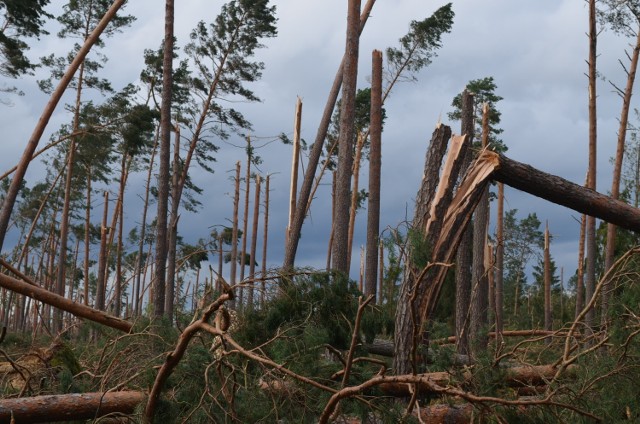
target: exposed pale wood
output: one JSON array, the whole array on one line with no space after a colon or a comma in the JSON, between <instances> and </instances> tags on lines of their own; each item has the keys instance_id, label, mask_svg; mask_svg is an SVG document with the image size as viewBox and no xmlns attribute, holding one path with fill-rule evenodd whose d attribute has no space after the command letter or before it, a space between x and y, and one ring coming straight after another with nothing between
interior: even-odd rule
<instances>
[{"instance_id":1,"label":"exposed pale wood","mask_svg":"<svg viewBox=\"0 0 640 424\"><path fill-rule=\"evenodd\" d=\"M288 234L292 224L294 217L297 198L298 177L298 173L300 153L300 137L301 139L300 130L301 124L302 102L299 96L297 99L294 120L294 127L293 146L292 161L290 185L289 221L287 227L287 244L288 242Z\"/></svg>"},{"instance_id":2,"label":"exposed pale wood","mask_svg":"<svg viewBox=\"0 0 640 424\"><path fill-rule=\"evenodd\" d=\"M138 405L146 399L146 393L137 391L120 391L118 392L99 392L76 394L51 395L0 400L0 422L30 423L41 423L95 419L110 414L132 414Z\"/></svg>"}]
</instances>

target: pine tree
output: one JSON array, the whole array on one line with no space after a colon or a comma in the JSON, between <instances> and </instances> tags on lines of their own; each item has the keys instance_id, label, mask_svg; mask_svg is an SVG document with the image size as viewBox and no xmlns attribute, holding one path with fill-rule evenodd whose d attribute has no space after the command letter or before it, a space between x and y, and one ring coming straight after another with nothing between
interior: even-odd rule
<instances>
[{"instance_id":1,"label":"pine tree","mask_svg":"<svg viewBox=\"0 0 640 424\"><path fill-rule=\"evenodd\" d=\"M30 47L25 39L32 38L38 39L42 35L49 34L43 29L46 19L53 17L44 10L51 0L1 0L0 5L0 12L3 21L0 32L0 55L2 59L0 63L0 74L14 79L26 73L30 73L36 67L27 57L25 53Z\"/></svg>"}]
</instances>

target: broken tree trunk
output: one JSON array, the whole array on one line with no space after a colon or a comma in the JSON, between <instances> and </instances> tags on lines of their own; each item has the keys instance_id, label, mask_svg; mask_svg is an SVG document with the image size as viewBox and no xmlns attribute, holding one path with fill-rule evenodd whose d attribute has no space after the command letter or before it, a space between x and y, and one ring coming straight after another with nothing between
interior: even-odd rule
<instances>
[{"instance_id":1,"label":"broken tree trunk","mask_svg":"<svg viewBox=\"0 0 640 424\"><path fill-rule=\"evenodd\" d=\"M120 391L118 392L100 392L76 394L51 395L0 400L0 422L35 423L84 420L95 419L110 414L132 414L138 405L146 399L146 393L137 391Z\"/></svg>"},{"instance_id":2,"label":"broken tree trunk","mask_svg":"<svg viewBox=\"0 0 640 424\"><path fill-rule=\"evenodd\" d=\"M404 273L412 279L403 281L398 310L396 314L396 327L394 369L396 374L407 373L415 369L418 337L426 320L430 318L437 304L444 279L452 262L463 232L489 180L493 179L534 195L583 213L602 219L633 231L640 232L640 210L621 202L553 175L547 174L532 167L512 160L494 152L484 150L468 170L454 197L448 206L444 215L437 213L443 203L441 197L422 197L421 193L426 186L434 185L433 181L424 183L417 197L416 217L420 216L418 211L432 210L426 224L428 239L435 241L422 247L429 246L430 258L419 273L413 268ZM434 167L425 166L425 172L437 172L439 164ZM443 169L442 181L447 175L448 162ZM452 191L443 189L442 183L438 187L438 193ZM410 253L409 260L416 254ZM433 230L441 225L438 232Z\"/></svg>"},{"instance_id":3,"label":"broken tree trunk","mask_svg":"<svg viewBox=\"0 0 640 424\"><path fill-rule=\"evenodd\" d=\"M425 265L415 263L418 256L411 253L406 257L404 279L401 286L395 324L395 345L396 357L394 361L394 369L397 374L411 373L410 349L412 345L414 332L419 330L414 328L418 324L414 293L419 294L415 291L425 289L416 284L416 277L419 272L419 266ZM428 229L425 229L429 216L434 213L429 209L438 187L438 174L452 130L447 126L439 124L434 131L425 160L424 172L421 185L416 198L416 207L412 227L412 236L418 239L413 244L419 240L421 245L427 239ZM420 246L409 246L410 253L416 251ZM456 144L452 142L452 150L461 143Z\"/></svg>"},{"instance_id":4,"label":"broken tree trunk","mask_svg":"<svg viewBox=\"0 0 640 424\"><path fill-rule=\"evenodd\" d=\"M593 216L626 229L636 232L640 232L640 210L628 204L566 180L560 177L545 173L530 166L513 160L501 155L491 152L483 152L485 156L489 155L498 157L499 165L492 175L493 179L520 190L587 215Z\"/></svg>"}]
</instances>

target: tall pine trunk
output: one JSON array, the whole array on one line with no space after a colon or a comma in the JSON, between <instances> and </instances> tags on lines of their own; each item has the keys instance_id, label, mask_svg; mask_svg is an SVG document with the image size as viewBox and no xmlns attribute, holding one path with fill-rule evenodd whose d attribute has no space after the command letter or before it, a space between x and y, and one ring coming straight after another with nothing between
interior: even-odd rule
<instances>
[{"instance_id":1,"label":"tall pine trunk","mask_svg":"<svg viewBox=\"0 0 640 424\"><path fill-rule=\"evenodd\" d=\"M618 131L617 147L616 152L613 174L612 186L610 196L615 199L618 199L620 194L620 183L623 159L624 155L630 105L640 52L640 28L637 29L638 33L627 73L627 80L625 89L623 94L623 101ZM604 270L605 274L612 266L615 260L616 225L608 223L607 228L607 237L606 241ZM608 311L609 297L610 297L609 282L606 282L602 293L602 325L606 324Z\"/></svg>"},{"instance_id":2,"label":"tall pine trunk","mask_svg":"<svg viewBox=\"0 0 640 424\"><path fill-rule=\"evenodd\" d=\"M365 265L365 296L373 295L375 301L378 270L378 247L380 243L379 236L381 168L381 148L382 114L382 52L374 50L372 54L371 108L370 113L370 130L371 134L369 168L369 192L367 214L366 264ZM381 303L382 290L377 301Z\"/></svg>"},{"instance_id":3,"label":"tall pine trunk","mask_svg":"<svg viewBox=\"0 0 640 424\"><path fill-rule=\"evenodd\" d=\"M496 228L496 243L497 241L496 252L495 281L495 309L496 341L496 346L501 346L504 327L504 288L503 284L504 278L504 183L498 183L497 215Z\"/></svg>"},{"instance_id":4,"label":"tall pine trunk","mask_svg":"<svg viewBox=\"0 0 640 424\"><path fill-rule=\"evenodd\" d=\"M254 297L256 256L257 240L258 227L260 200L261 180L260 176L255 176L255 190L254 205L252 227L252 234L249 261L250 259L250 268L249 275L250 285L248 289L247 301L248 309L251 310L254 308Z\"/></svg>"},{"instance_id":5,"label":"tall pine trunk","mask_svg":"<svg viewBox=\"0 0 640 424\"><path fill-rule=\"evenodd\" d=\"M151 155L145 188L145 194L142 213L142 218L140 226L140 237L138 245L138 251L136 257L134 275L135 283L134 294L135 292L134 303L134 314L137 318L141 315L142 311L141 283L142 275L142 259L144 255L144 248L146 233L146 225L151 183L152 171L158 144L156 139Z\"/></svg>"},{"instance_id":6,"label":"tall pine trunk","mask_svg":"<svg viewBox=\"0 0 640 424\"><path fill-rule=\"evenodd\" d=\"M597 69L596 65L597 53L596 0L589 0L589 59L588 63L589 99L588 107L589 113L589 168L587 188L596 191L596 185L597 135L597 117L596 102L597 98L596 91ZM596 218L588 215L586 226L586 249L587 261L585 287L585 303L589 302L594 294L596 279L596 257L598 253L596 243ZM595 309L591 308L587 313L585 317L585 323L587 328L591 328L594 323L595 313Z\"/></svg>"},{"instance_id":7,"label":"tall pine trunk","mask_svg":"<svg viewBox=\"0 0 640 424\"><path fill-rule=\"evenodd\" d=\"M172 321L174 316L175 291L176 269L177 243L177 232L179 217L178 213L180 201L178 191L179 191L180 159L180 127L176 124L175 129L173 168L171 183L171 209L169 215L167 257L166 282L165 289L165 313Z\"/></svg>"},{"instance_id":8,"label":"tall pine trunk","mask_svg":"<svg viewBox=\"0 0 640 424\"><path fill-rule=\"evenodd\" d=\"M293 221L289 233L290 237L285 250L285 257L283 263L283 269L291 269L294 265L299 240L307 210L315 175L323 150L333 111L336 103L343 83L344 69L347 55L346 51L331 87L329 94L311 151L309 157L307 167L298 197ZM375 0L368 0L364 7L359 21L358 36L363 30L375 2Z\"/></svg>"},{"instance_id":9,"label":"tall pine trunk","mask_svg":"<svg viewBox=\"0 0 640 424\"><path fill-rule=\"evenodd\" d=\"M353 156L355 103L358 69L360 0L349 0L348 4L345 58L343 69L342 105L340 116L340 129L338 141L338 160L336 180L336 212L333 226L334 230L332 250L332 269L345 274L349 272L348 266L351 253L348 249L349 211L351 188L351 179L353 164Z\"/></svg>"},{"instance_id":10,"label":"tall pine trunk","mask_svg":"<svg viewBox=\"0 0 640 424\"><path fill-rule=\"evenodd\" d=\"M488 337L481 335L487 324L489 282L488 277L488 271L485 267L485 259L488 241L489 211L489 188L487 187L483 192L474 215L472 273L472 296L471 305L470 338L474 354L485 350L488 342ZM483 107L482 132L482 149L488 148L489 124L489 105L484 102Z\"/></svg>"},{"instance_id":11,"label":"tall pine trunk","mask_svg":"<svg viewBox=\"0 0 640 424\"><path fill-rule=\"evenodd\" d=\"M233 206L232 229L231 250L230 261L230 283L233 288L236 282L238 246L238 215L240 191L240 177L241 165L239 160L236 164L236 168L234 184L234 197ZM232 299L231 303L235 308L239 302L241 304L241 299L238 303L235 299Z\"/></svg>"},{"instance_id":12,"label":"tall pine trunk","mask_svg":"<svg viewBox=\"0 0 640 424\"><path fill-rule=\"evenodd\" d=\"M108 213L109 191L104 191L104 205L101 229L101 234L99 255L98 264L98 270L96 290L95 308L102 311L105 311L105 290L106 282L105 280L107 264L107 240L109 233L109 227L107 226L108 218Z\"/></svg>"},{"instance_id":13,"label":"tall pine trunk","mask_svg":"<svg viewBox=\"0 0 640 424\"><path fill-rule=\"evenodd\" d=\"M249 204L251 181L251 162L252 158L251 141L249 137L247 137L247 162L245 180L245 194L244 205L241 252L240 263L240 282L244 282L246 262L247 246L248 235L247 232L248 228L249 212ZM240 287L239 292L239 305L241 309L244 301L243 296L243 287Z\"/></svg>"},{"instance_id":14,"label":"tall pine trunk","mask_svg":"<svg viewBox=\"0 0 640 424\"><path fill-rule=\"evenodd\" d=\"M262 309L265 303L266 278L267 274L267 261L268 239L269 210L269 205L270 175L267 175L266 179L265 190L265 201L264 222L262 246L262 277L261 286L260 303Z\"/></svg>"},{"instance_id":15,"label":"tall pine trunk","mask_svg":"<svg viewBox=\"0 0 640 424\"><path fill-rule=\"evenodd\" d=\"M165 22L163 52L162 93L160 116L161 114L160 125L161 130L160 143L157 211L156 226L156 251L153 312L155 317L159 318L165 316L165 299L167 244L168 232L167 223L169 191L171 119L171 114L173 63L174 28L174 0L165 0Z\"/></svg>"},{"instance_id":16,"label":"tall pine trunk","mask_svg":"<svg viewBox=\"0 0 640 424\"><path fill-rule=\"evenodd\" d=\"M473 245L473 223L469 222L457 251L456 258L455 286L456 288L455 307L456 347L457 353L465 355L469 353L469 335L470 321L471 289L472 273L471 273ZM465 89L462 96L462 109L461 132L472 143L474 139L474 96ZM472 152L470 148L466 153L461 170L461 174L464 174L472 159Z\"/></svg>"}]
</instances>

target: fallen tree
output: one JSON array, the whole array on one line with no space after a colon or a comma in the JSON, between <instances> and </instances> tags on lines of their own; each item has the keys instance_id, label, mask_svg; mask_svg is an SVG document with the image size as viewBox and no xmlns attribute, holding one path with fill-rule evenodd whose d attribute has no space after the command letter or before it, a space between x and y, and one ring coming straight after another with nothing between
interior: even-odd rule
<instances>
[{"instance_id":1,"label":"fallen tree","mask_svg":"<svg viewBox=\"0 0 640 424\"><path fill-rule=\"evenodd\" d=\"M559 177L548 174L489 150L483 150L468 170L452 197L454 172L465 142L455 137L451 138L449 151L441 176L437 175L443 155L448 129L439 125L434 133L427 157L422 184L417 196L416 213L413 224L413 229L422 232L424 249L430 257L421 270L409 266L404 272L411 277L403 281L400 292L400 301L396 317L396 331L394 343L394 370L401 374L417 367L417 348L419 344L428 344L428 334L423 331L425 322L430 319L437 305L443 283L456 251L464 230L472 215L482 192L490 180L495 180L552 202L640 233L640 210L625 203L583 187ZM424 192L430 193L423 197Z\"/></svg>"},{"instance_id":2,"label":"fallen tree","mask_svg":"<svg viewBox=\"0 0 640 424\"><path fill-rule=\"evenodd\" d=\"M397 382L393 381L381 383L379 387L385 394L400 397L406 397L411 396L416 389L421 393L431 393L435 394L439 393L439 388L444 387L452 387L469 382L474 377L470 371L464 371L462 374L462 382L457 381L460 377L444 371L419 374L416 376L420 378L414 383L410 384ZM557 372L558 368L552 365L520 365L500 369L504 374L504 383L510 387L536 387L545 386L547 382L554 378ZM576 377L577 366L573 365L566 368L566 376L571 377Z\"/></svg>"},{"instance_id":3,"label":"fallen tree","mask_svg":"<svg viewBox=\"0 0 640 424\"><path fill-rule=\"evenodd\" d=\"M502 337L566 337L569 333L566 331L553 331L533 329L534 330L507 330L502 333ZM363 346L368 353L388 357L394 357L394 344L392 340L376 339L372 342ZM430 340L430 344L443 345L452 344L456 342L456 335L442 338ZM492 331L486 334L490 338L495 338L497 333ZM581 334L572 334L571 337L580 338ZM467 357L467 355L458 355L458 357ZM468 363L468 361L463 361L460 363Z\"/></svg>"},{"instance_id":4,"label":"fallen tree","mask_svg":"<svg viewBox=\"0 0 640 424\"><path fill-rule=\"evenodd\" d=\"M0 286L4 288L50 305L79 317L125 332L129 333L134 325L130 322L113 316L106 313L73 301L49 291L36 285L30 281L30 284L16 279L4 274L0 274Z\"/></svg>"},{"instance_id":5,"label":"fallen tree","mask_svg":"<svg viewBox=\"0 0 640 424\"><path fill-rule=\"evenodd\" d=\"M491 151L483 151L478 160L491 157L496 159L497 165L490 178L520 190L587 215L595 217L629 230L640 233L640 210L626 203L571 182L560 177L546 173L526 164L521 163Z\"/></svg>"},{"instance_id":6,"label":"fallen tree","mask_svg":"<svg viewBox=\"0 0 640 424\"><path fill-rule=\"evenodd\" d=\"M119 391L117 392L100 392L76 394L51 395L0 400L0 422L22 423L39 423L63 421L70 421L94 419L111 414L132 414L137 407L146 399L146 393L137 391Z\"/></svg>"}]
</instances>

